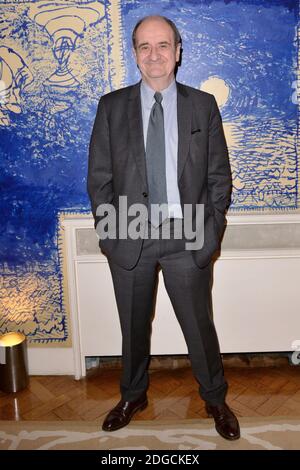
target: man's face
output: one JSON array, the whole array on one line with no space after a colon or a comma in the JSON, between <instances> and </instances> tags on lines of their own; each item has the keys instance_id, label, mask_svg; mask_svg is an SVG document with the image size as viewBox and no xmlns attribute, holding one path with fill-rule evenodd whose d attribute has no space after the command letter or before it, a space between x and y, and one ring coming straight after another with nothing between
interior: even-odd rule
<instances>
[{"instance_id":1,"label":"man's face","mask_svg":"<svg viewBox=\"0 0 300 470\"><path fill-rule=\"evenodd\" d=\"M136 32L136 43L134 51L134 55L142 76L145 81L153 83L153 81L166 78L167 79L173 77L176 64L179 60L180 54L180 43L175 47L174 33L171 27L163 19L147 19L138 28Z\"/></svg>"}]
</instances>

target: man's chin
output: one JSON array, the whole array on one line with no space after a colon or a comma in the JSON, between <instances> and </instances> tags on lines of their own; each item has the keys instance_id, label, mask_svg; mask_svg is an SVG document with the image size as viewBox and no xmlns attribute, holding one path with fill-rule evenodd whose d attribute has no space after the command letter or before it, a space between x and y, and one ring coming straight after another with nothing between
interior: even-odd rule
<instances>
[{"instance_id":1,"label":"man's chin","mask_svg":"<svg viewBox=\"0 0 300 470\"><path fill-rule=\"evenodd\" d=\"M149 76L163 76L167 74L166 70L160 67L151 67L146 71Z\"/></svg>"},{"instance_id":2,"label":"man's chin","mask_svg":"<svg viewBox=\"0 0 300 470\"><path fill-rule=\"evenodd\" d=\"M157 71L150 71L152 72L147 74L147 75L149 79L162 79L167 77L169 75L164 72L159 71L155 72Z\"/></svg>"}]
</instances>

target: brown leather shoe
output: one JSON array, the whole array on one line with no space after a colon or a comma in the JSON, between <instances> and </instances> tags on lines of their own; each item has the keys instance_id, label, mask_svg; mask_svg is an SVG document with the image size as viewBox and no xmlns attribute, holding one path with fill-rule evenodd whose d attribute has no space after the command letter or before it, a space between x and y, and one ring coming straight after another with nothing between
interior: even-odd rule
<instances>
[{"instance_id":1,"label":"brown leather shoe","mask_svg":"<svg viewBox=\"0 0 300 470\"><path fill-rule=\"evenodd\" d=\"M103 431L114 431L119 429L127 425L130 421L135 413L146 408L148 404L147 397L144 393L138 400L131 402L122 400L109 412L104 421L102 427Z\"/></svg>"},{"instance_id":2,"label":"brown leather shoe","mask_svg":"<svg viewBox=\"0 0 300 470\"><path fill-rule=\"evenodd\" d=\"M209 416L214 418L215 423L215 427L218 433L224 438L230 440L236 440L240 438L240 429L238 421L235 415L230 409L226 403L218 405L211 405L206 402L206 410Z\"/></svg>"}]
</instances>

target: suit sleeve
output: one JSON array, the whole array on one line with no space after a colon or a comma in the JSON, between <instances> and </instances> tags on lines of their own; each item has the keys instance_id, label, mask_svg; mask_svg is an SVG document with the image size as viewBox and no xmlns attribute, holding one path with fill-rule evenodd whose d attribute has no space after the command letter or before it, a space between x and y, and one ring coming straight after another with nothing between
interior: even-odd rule
<instances>
[{"instance_id":1,"label":"suit sleeve","mask_svg":"<svg viewBox=\"0 0 300 470\"><path fill-rule=\"evenodd\" d=\"M225 213L230 203L232 184L231 172L230 167L229 157L220 114L215 98L213 96L209 124L209 143L208 166L208 195L214 211L217 233L221 237L223 232L225 219Z\"/></svg>"},{"instance_id":2,"label":"suit sleeve","mask_svg":"<svg viewBox=\"0 0 300 470\"><path fill-rule=\"evenodd\" d=\"M88 169L87 188L91 203L92 212L95 220L95 228L101 217L96 215L97 209L100 204L107 203L111 203L113 199L113 190L112 167L110 145L109 125L103 96L99 102L97 112L92 131L89 148L89 158Z\"/></svg>"}]
</instances>

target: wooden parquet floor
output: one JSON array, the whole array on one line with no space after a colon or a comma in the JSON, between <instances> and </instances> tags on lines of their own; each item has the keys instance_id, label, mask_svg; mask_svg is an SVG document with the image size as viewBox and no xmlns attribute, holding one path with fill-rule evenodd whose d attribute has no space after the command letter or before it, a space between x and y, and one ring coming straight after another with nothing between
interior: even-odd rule
<instances>
[{"instance_id":1,"label":"wooden parquet floor","mask_svg":"<svg viewBox=\"0 0 300 470\"><path fill-rule=\"evenodd\" d=\"M98 373L79 381L69 376L31 376L28 388L15 394L5 394L0 391L0 420L81 420L86 421L97 420L102 421L107 412L119 401L119 383L120 369L115 370L103 368ZM239 417L272 416L300 416L300 368L287 365L277 367L225 367L225 374L229 384L229 391L227 397L227 402ZM190 368L185 367L171 370L150 370L150 387L148 392L149 406L142 412L136 415L135 419L146 420L197 418L207 418L204 408L204 404L198 394L198 386L193 376Z\"/></svg>"}]
</instances>

